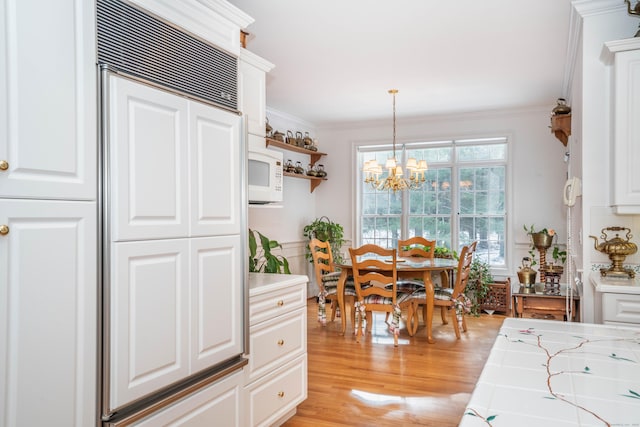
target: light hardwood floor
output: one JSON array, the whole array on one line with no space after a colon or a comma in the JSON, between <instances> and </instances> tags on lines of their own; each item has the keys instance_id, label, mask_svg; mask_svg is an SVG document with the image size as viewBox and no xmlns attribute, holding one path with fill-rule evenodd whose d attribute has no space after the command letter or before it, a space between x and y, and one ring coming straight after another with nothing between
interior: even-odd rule
<instances>
[{"instance_id":1,"label":"light hardwood floor","mask_svg":"<svg viewBox=\"0 0 640 427\"><path fill-rule=\"evenodd\" d=\"M374 332L365 336L360 344L356 343L348 320L346 336L339 335L339 318L323 327L317 323L317 305L315 299L308 299L308 399L298 407L297 414L283 425L287 427L318 426L457 426L460 420L505 316L498 314L467 317L468 331L457 341L451 324L442 325L439 312L435 313L433 331L436 344L428 344L422 321L415 337L409 337L403 324L397 349L393 345L393 340L384 321L384 314L374 315Z\"/></svg>"}]
</instances>

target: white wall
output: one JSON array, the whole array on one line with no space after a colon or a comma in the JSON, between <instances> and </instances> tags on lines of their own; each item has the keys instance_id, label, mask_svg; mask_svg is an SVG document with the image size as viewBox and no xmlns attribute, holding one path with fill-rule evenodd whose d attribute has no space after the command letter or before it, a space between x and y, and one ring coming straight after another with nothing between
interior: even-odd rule
<instances>
[{"instance_id":1,"label":"white wall","mask_svg":"<svg viewBox=\"0 0 640 427\"><path fill-rule=\"evenodd\" d=\"M312 274L309 263L304 258L305 246L307 242L303 236L303 227L316 218L316 201L315 192L311 194L309 180L288 177L284 177L283 188L284 192L283 203L276 206L272 205L260 206L251 204L248 209L248 220L249 228L256 230L273 240L277 240L283 246L282 255L286 257L293 274L305 274L312 278ZM273 129L285 133L288 129L295 133L296 131L307 132L313 137L316 133L313 125L288 114L267 108L267 116ZM309 160L309 156L288 151L282 150L285 162L290 158L293 162L300 161L306 170ZM311 285L308 291L309 296L316 294L315 285Z\"/></svg>"},{"instance_id":2,"label":"white wall","mask_svg":"<svg viewBox=\"0 0 640 427\"><path fill-rule=\"evenodd\" d=\"M509 276L517 283L517 270L529 247L529 239L523 229L524 224L557 229L561 238L560 243L564 243L566 210L562 202L562 190L566 175L566 165L564 161L565 146L550 133L550 113L555 104L555 99L549 99L549 106L523 111L486 112L405 120L397 119L397 143L444 139L492 136L509 136L509 172L512 186L508 190L510 203L508 207L508 270L494 272L498 277ZM362 123L318 129L320 148L328 153L325 166L329 179L316 190L316 215L325 215L344 226L346 238L355 240L357 234L354 223L355 212L355 186L361 184L352 169L355 159L355 145L365 143L390 143L392 134L392 120Z\"/></svg>"},{"instance_id":3,"label":"white wall","mask_svg":"<svg viewBox=\"0 0 640 427\"><path fill-rule=\"evenodd\" d=\"M566 177L565 148L550 131L550 114L556 99L550 99L549 105L534 109L514 111L496 111L410 119L397 119L397 143L428 140L505 135L509 137L509 173L512 186L508 189L510 202L507 215L509 239L507 271L495 271L497 278L508 276L517 284L517 270L529 247L529 239L522 228L524 224L556 229L563 245L566 227L566 210L562 202L562 189ZM346 240L354 240L356 235L354 223L355 211L355 186L361 184L351 168L355 161L355 146L360 143L390 143L392 120L359 123L314 129L312 125L280 112L268 110L270 123L276 130L309 131L318 141L319 150L328 154L321 159L329 178L310 193L308 180L286 178L283 207L249 207L249 226L284 245L283 253L291 264L294 273L312 275L309 264L304 259L305 238L302 233L304 226L319 217L326 216L344 227ZM284 150L284 159L301 160L306 167L309 157ZM315 288L310 288L310 295L315 294Z\"/></svg>"}]
</instances>

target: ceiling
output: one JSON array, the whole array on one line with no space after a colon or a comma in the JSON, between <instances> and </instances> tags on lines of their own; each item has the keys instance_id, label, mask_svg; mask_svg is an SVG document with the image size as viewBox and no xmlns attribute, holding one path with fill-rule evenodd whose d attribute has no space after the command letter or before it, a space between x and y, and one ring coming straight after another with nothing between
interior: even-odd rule
<instances>
[{"instance_id":1,"label":"ceiling","mask_svg":"<svg viewBox=\"0 0 640 427\"><path fill-rule=\"evenodd\" d=\"M508 0L270 0L228 0L256 20L248 28L247 49L276 65L267 76L267 104L269 108L292 115L316 125L387 118L392 115L392 99L387 90L394 88L399 90L396 101L398 118L466 112L547 106L551 109L557 98L562 96L571 7L570 0L538 0L531 2Z\"/></svg>"}]
</instances>

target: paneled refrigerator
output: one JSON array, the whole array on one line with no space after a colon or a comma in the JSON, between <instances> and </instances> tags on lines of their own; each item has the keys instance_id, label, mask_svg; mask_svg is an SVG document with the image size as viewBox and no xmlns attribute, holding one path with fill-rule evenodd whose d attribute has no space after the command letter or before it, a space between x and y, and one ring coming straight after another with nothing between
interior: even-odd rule
<instances>
[{"instance_id":1,"label":"paneled refrigerator","mask_svg":"<svg viewBox=\"0 0 640 427\"><path fill-rule=\"evenodd\" d=\"M244 202L244 154L241 117L237 110L237 58L125 2L98 0L97 11L101 146L100 165L101 285L102 347L100 401L100 417L105 427L143 423L145 418L189 395L235 375L245 364L246 313L246 277L242 242L246 236ZM238 379L225 395L240 406L242 384ZM226 411L231 406L222 404L219 411Z\"/></svg>"}]
</instances>

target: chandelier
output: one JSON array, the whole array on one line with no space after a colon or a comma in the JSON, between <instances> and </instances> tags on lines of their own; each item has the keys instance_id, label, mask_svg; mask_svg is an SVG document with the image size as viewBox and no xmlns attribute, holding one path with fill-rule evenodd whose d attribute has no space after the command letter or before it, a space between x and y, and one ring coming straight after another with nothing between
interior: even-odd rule
<instances>
[{"instance_id":1,"label":"chandelier","mask_svg":"<svg viewBox=\"0 0 640 427\"><path fill-rule=\"evenodd\" d=\"M403 172L403 168L396 158L396 99L397 89L392 89L387 92L393 95L393 157L387 159L385 166L386 172L385 176L382 168L375 159L364 162L363 170L365 177L364 182L381 191L387 190L397 191L418 189L425 181L425 172L428 168L425 160L418 161L414 158L408 158L405 168L409 176L405 178Z\"/></svg>"}]
</instances>

